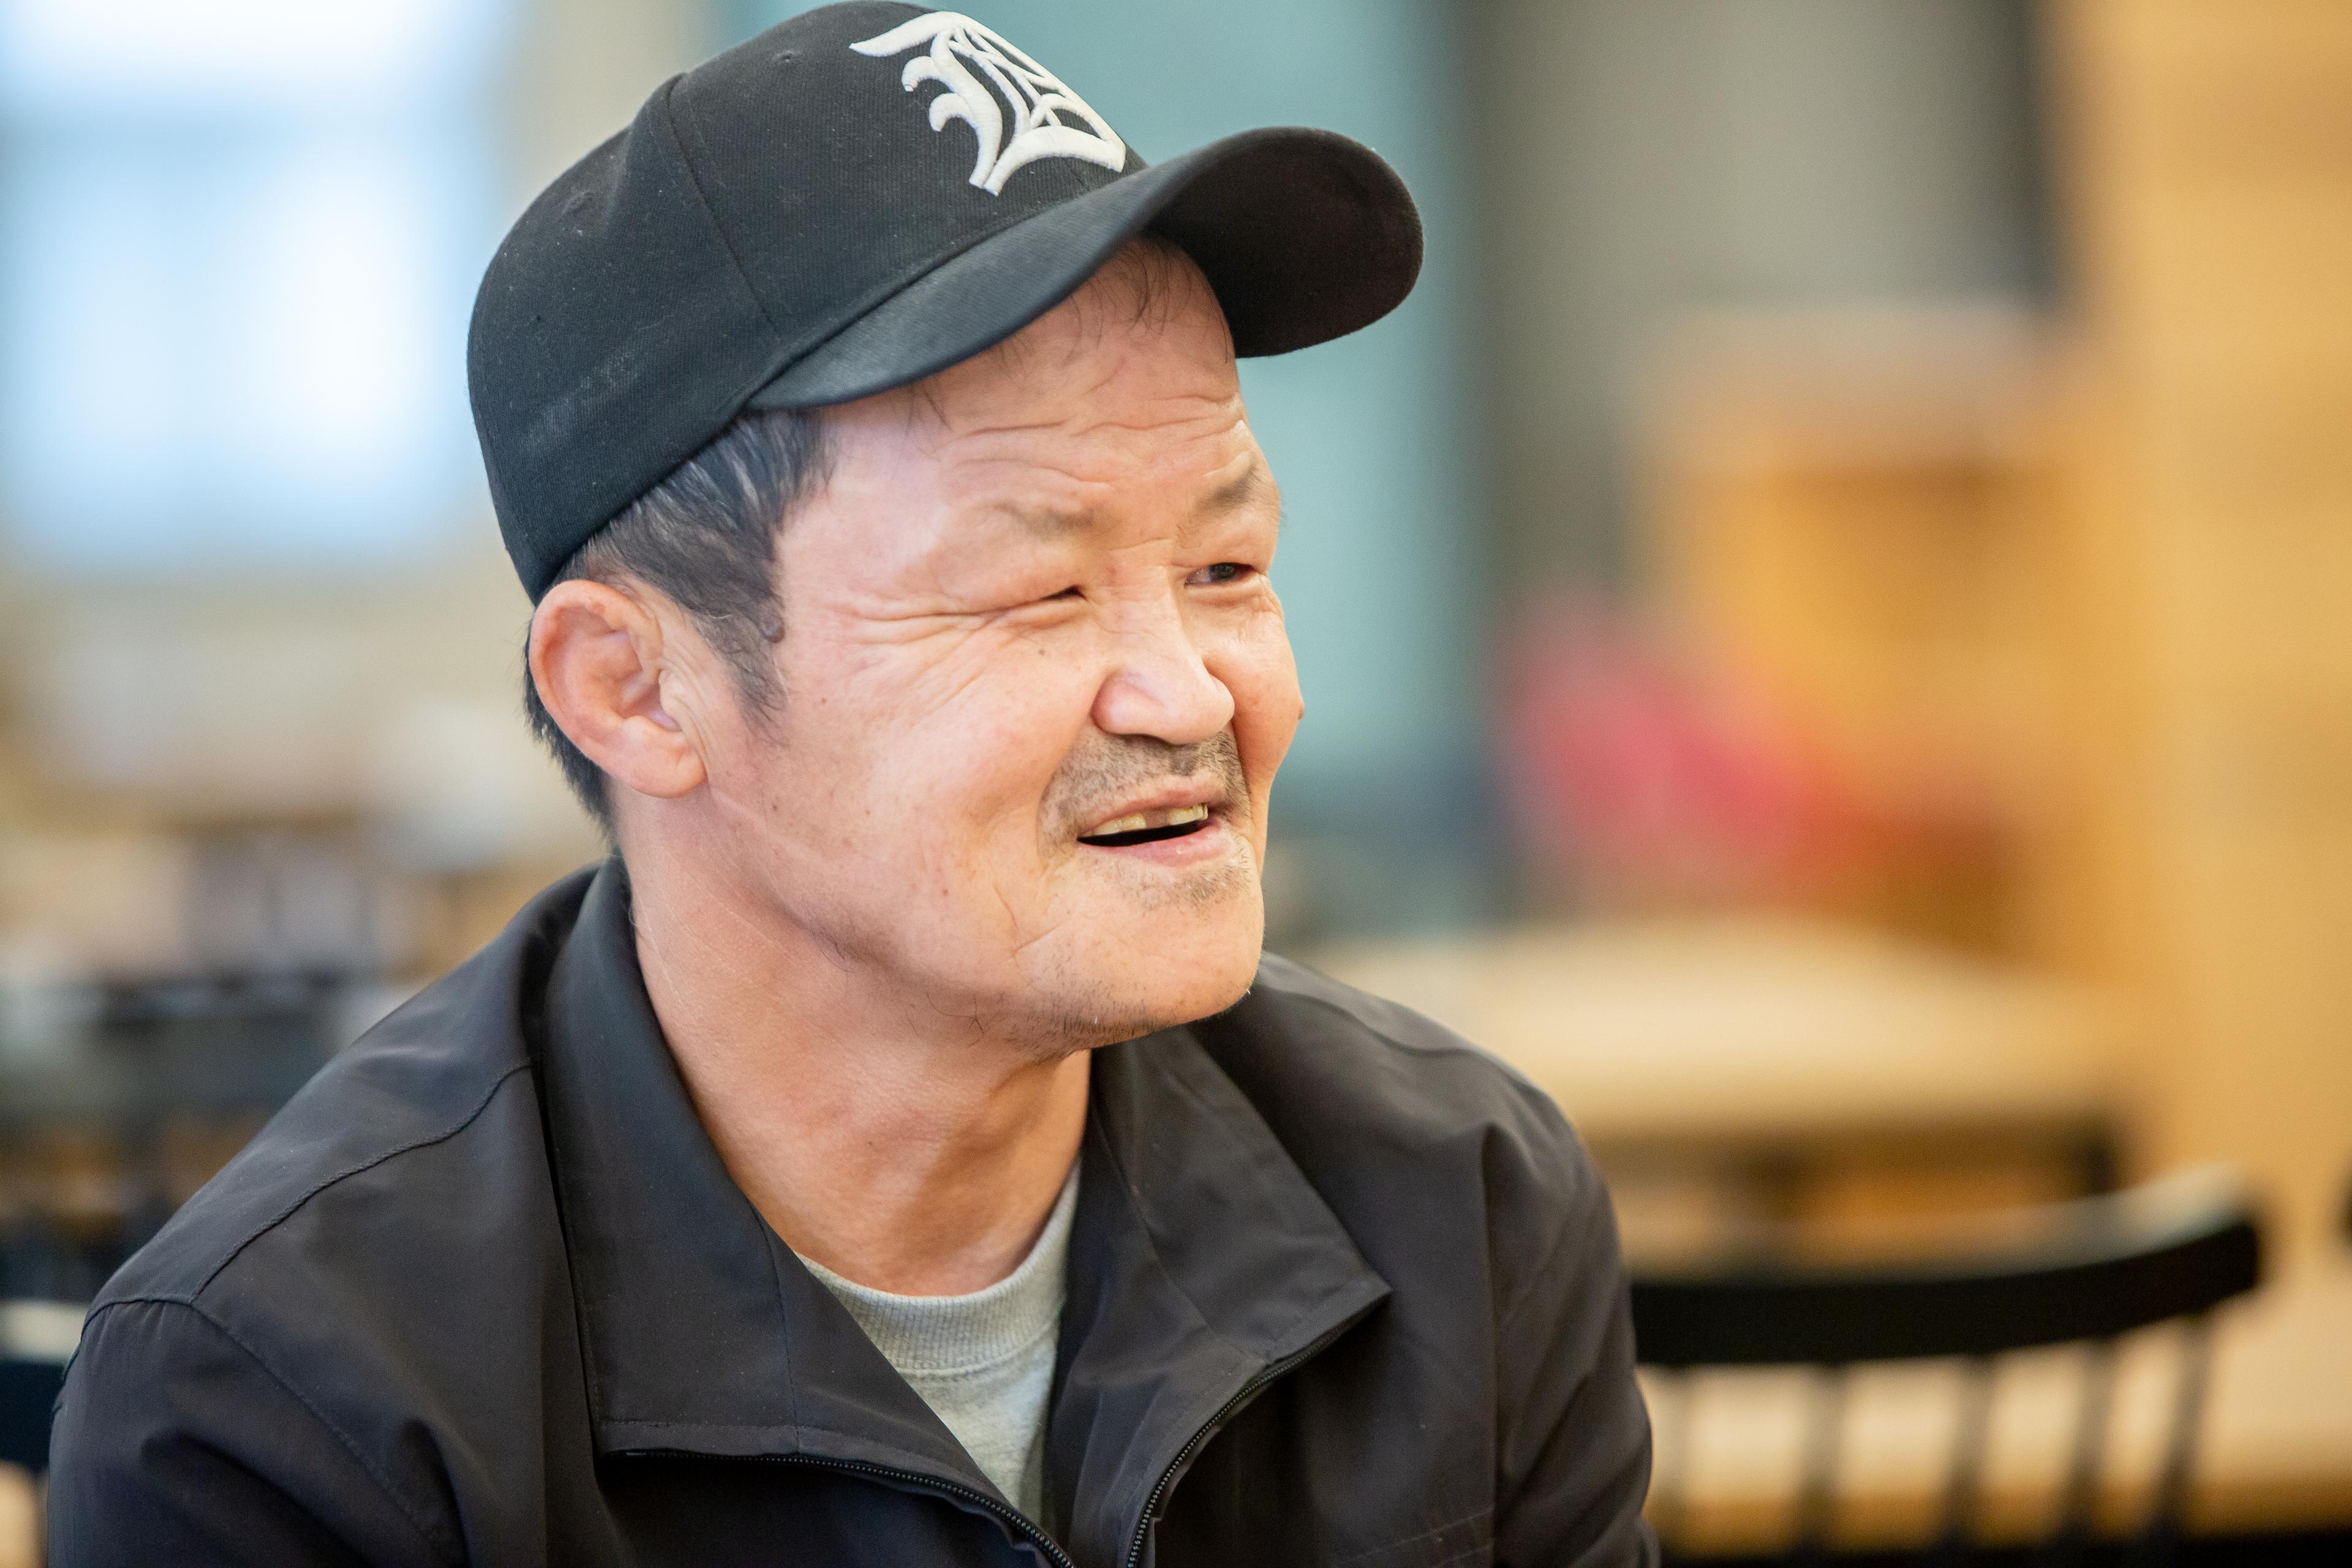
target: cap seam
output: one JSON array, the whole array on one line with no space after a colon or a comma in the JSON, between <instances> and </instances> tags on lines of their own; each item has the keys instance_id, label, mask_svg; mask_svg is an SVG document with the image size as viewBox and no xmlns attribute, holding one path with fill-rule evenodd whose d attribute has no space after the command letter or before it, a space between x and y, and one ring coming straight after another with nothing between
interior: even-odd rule
<instances>
[{"instance_id":1,"label":"cap seam","mask_svg":"<svg viewBox=\"0 0 2352 1568\"><path fill-rule=\"evenodd\" d=\"M752 300L772 337L780 342L784 336L770 311L767 302L753 284L731 237L707 194L694 153L706 158L709 155L698 134L679 113L674 101L676 89L685 79L683 73L665 83L662 91L663 115L678 144L679 160L698 203L719 238L740 285ZM687 142L690 134L696 143L690 154Z\"/></svg>"}]
</instances>

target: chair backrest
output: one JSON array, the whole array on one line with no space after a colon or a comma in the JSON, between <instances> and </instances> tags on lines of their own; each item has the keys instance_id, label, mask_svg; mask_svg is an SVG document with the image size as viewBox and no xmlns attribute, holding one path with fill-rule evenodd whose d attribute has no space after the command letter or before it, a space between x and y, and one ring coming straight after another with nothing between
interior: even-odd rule
<instances>
[{"instance_id":1,"label":"chair backrest","mask_svg":"<svg viewBox=\"0 0 2352 1568\"><path fill-rule=\"evenodd\" d=\"M1858 1363L1956 1357L1967 1364L1959 1420L1945 1490L1939 1552L1955 1560L1967 1551L1976 1523L1994 1357L2011 1352L2080 1342L2088 1346L2057 1542L2062 1557L2077 1551L2089 1531L2113 1391L2113 1342L2127 1331L2178 1320L2186 1327L2170 1426L2145 1543L2160 1556L2178 1534L2203 1403L2210 1310L2257 1284L2262 1253L2257 1218L2242 1187L2224 1172L2201 1169L2106 1195L2001 1217L1922 1257L1864 1262L1810 1259L1789 1237L1763 1236L1694 1267L1635 1268L1632 1291L1638 1358L1655 1371L1792 1365L1814 1367L1794 1559L1810 1559L1823 1550L1834 1500L1848 1368ZM1661 1495L1653 1505L1664 1534L1674 1531L1682 1467L1661 1454Z\"/></svg>"},{"instance_id":2,"label":"chair backrest","mask_svg":"<svg viewBox=\"0 0 2352 1568\"><path fill-rule=\"evenodd\" d=\"M53 1409L63 1383L66 1365L78 1343L84 1308L55 1302L0 1300L0 1461L37 1473L46 1470Z\"/></svg>"}]
</instances>

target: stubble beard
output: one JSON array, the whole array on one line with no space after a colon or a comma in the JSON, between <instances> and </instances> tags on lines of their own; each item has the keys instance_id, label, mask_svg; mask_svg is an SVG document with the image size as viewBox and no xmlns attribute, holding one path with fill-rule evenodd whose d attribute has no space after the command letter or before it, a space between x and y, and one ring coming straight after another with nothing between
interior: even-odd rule
<instances>
[{"instance_id":1,"label":"stubble beard","mask_svg":"<svg viewBox=\"0 0 2352 1568\"><path fill-rule=\"evenodd\" d=\"M1100 868L1115 877L1132 907L1146 913L1200 914L1234 900L1258 898L1260 882L1253 839L1254 803L1233 734L1228 730L1202 742L1179 747L1145 737L1108 737L1066 762L1047 793L1041 826L1048 853L1072 843L1095 813L1124 789L1169 778L1211 773L1222 786L1221 827L1233 840L1234 852L1221 863L1171 878L1144 868L1111 863ZM1218 1010L1152 1009L1097 974L1065 972L1046 986L1060 997L1041 1023L1026 1032L1038 1056L1055 1058L1174 1027Z\"/></svg>"}]
</instances>

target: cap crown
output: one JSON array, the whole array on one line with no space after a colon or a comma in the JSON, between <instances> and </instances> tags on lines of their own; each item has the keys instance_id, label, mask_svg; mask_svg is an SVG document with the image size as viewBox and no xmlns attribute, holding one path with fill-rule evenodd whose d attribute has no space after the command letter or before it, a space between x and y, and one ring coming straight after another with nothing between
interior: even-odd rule
<instances>
[{"instance_id":1,"label":"cap crown","mask_svg":"<svg viewBox=\"0 0 2352 1568\"><path fill-rule=\"evenodd\" d=\"M1098 115L1034 60L971 18L906 5L855 0L798 16L663 85L626 129L568 169L524 212L491 262L477 300L467 354L474 414L503 536L527 588L536 596L586 537L702 447L780 373L941 262L1000 232L1144 165Z\"/></svg>"}]
</instances>

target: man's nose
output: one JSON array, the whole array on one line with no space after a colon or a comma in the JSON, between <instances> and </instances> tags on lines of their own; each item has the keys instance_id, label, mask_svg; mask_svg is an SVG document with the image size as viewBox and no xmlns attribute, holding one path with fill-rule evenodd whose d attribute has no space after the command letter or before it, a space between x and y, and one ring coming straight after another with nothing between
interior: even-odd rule
<instances>
[{"instance_id":1,"label":"man's nose","mask_svg":"<svg viewBox=\"0 0 2352 1568\"><path fill-rule=\"evenodd\" d=\"M1208 668L1188 631L1180 609L1172 604L1122 617L1112 669L1098 690L1091 717L1105 733L1147 735L1174 745L1198 743L1223 731L1233 720L1235 706L1230 690Z\"/></svg>"}]
</instances>

